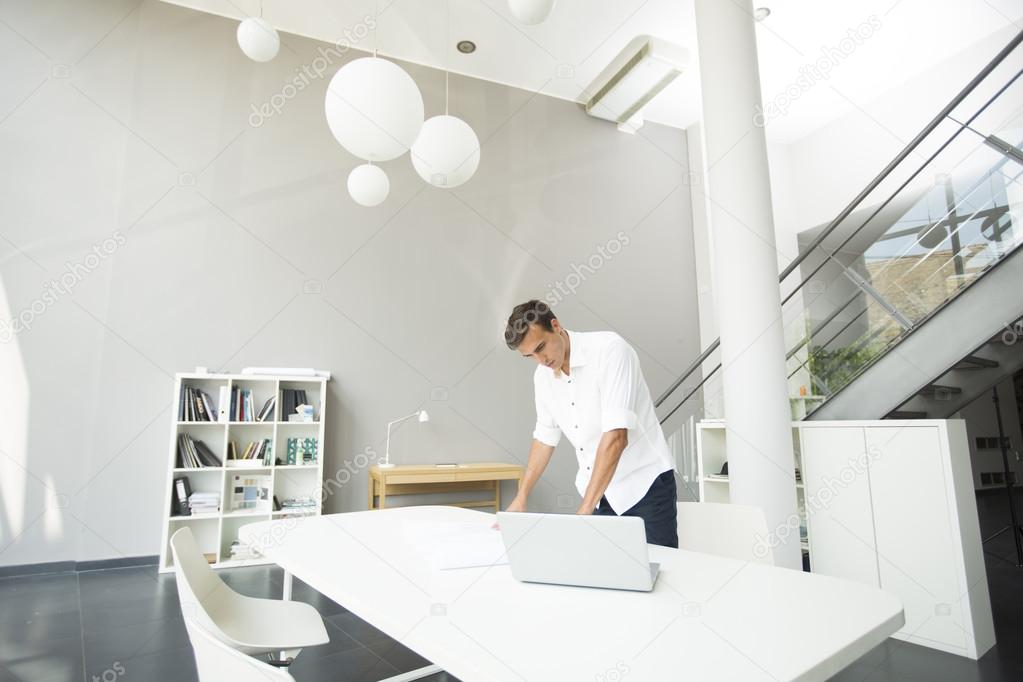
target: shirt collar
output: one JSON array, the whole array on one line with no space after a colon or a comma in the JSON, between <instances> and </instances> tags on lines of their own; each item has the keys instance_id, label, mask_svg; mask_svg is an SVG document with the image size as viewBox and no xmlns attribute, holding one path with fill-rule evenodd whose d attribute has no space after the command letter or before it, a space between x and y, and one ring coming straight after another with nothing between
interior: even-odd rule
<instances>
[{"instance_id":1,"label":"shirt collar","mask_svg":"<svg viewBox=\"0 0 1023 682\"><path fill-rule=\"evenodd\" d=\"M573 332L566 329L569 338L570 346L570 350L569 367L573 368L585 365L588 359L585 338L581 333Z\"/></svg>"}]
</instances>

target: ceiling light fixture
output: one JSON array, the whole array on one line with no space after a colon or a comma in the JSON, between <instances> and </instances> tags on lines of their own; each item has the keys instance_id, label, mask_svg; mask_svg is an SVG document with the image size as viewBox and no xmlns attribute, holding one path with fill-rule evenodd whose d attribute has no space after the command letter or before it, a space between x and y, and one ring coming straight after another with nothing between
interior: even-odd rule
<instances>
[{"instance_id":1,"label":"ceiling light fixture","mask_svg":"<svg viewBox=\"0 0 1023 682\"><path fill-rule=\"evenodd\" d=\"M476 45L473 41L467 40L462 40L457 43L456 47L459 52L465 54L470 54L476 51Z\"/></svg>"},{"instance_id":2,"label":"ceiling light fixture","mask_svg":"<svg viewBox=\"0 0 1023 682\"><path fill-rule=\"evenodd\" d=\"M641 35L633 39L596 78L585 93L593 93L585 104L586 112L590 115L617 123L620 131L635 133L643 124L642 109L685 70L689 63L689 51L682 47L648 35Z\"/></svg>"},{"instance_id":3,"label":"ceiling light fixture","mask_svg":"<svg viewBox=\"0 0 1023 682\"><path fill-rule=\"evenodd\" d=\"M469 124L457 117L449 115L449 72L445 69L445 111L443 115L435 116L426 120L419 135L410 149L411 161L416 172L424 180L435 187L450 189L461 185L471 178L480 163L480 144L477 136ZM447 1L448 28L450 32L450 0ZM450 45L449 39L444 45Z\"/></svg>"},{"instance_id":4,"label":"ceiling light fixture","mask_svg":"<svg viewBox=\"0 0 1023 682\"><path fill-rule=\"evenodd\" d=\"M243 20L237 28L236 37L239 46L245 55L256 62L266 62L271 60L277 55L280 45L279 35L275 28L263 18L262 3L260 3L260 12L259 17L249 17Z\"/></svg>"}]
</instances>

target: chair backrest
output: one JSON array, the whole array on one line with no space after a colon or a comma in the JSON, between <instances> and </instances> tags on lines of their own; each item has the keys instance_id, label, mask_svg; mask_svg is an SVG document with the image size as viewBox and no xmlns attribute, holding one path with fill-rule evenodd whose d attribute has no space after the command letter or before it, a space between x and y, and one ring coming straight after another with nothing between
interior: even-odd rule
<instances>
[{"instance_id":1,"label":"chair backrest","mask_svg":"<svg viewBox=\"0 0 1023 682\"><path fill-rule=\"evenodd\" d=\"M767 544L768 530L766 518L762 508L738 504L695 502L678 502L678 532L679 548L764 564L774 565L773 549Z\"/></svg>"},{"instance_id":2,"label":"chair backrest","mask_svg":"<svg viewBox=\"0 0 1023 682\"><path fill-rule=\"evenodd\" d=\"M198 623L196 619L186 616L184 619L189 638L193 648L200 682L223 682L229 680L261 682L294 682L294 678L286 671L279 669L234 649L225 644Z\"/></svg>"},{"instance_id":3,"label":"chair backrest","mask_svg":"<svg viewBox=\"0 0 1023 682\"><path fill-rule=\"evenodd\" d=\"M198 548L190 528L184 527L175 532L170 541L174 564L177 589L182 612L185 617L192 617L205 629L212 632L222 640L229 641L223 634L214 620L216 613L220 610L219 604L232 593L230 589L212 569Z\"/></svg>"}]
</instances>

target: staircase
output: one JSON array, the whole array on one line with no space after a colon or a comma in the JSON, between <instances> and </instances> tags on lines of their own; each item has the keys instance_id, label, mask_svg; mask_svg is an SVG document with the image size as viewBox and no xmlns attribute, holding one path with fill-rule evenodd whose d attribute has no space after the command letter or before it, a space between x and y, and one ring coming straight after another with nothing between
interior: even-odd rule
<instances>
[{"instance_id":1,"label":"staircase","mask_svg":"<svg viewBox=\"0 0 1023 682\"><path fill-rule=\"evenodd\" d=\"M820 419L946 418L1023 366L1023 238L1023 49L1023 34L1019 32L833 220L808 237L799 254L780 274L783 319L789 350L786 357L795 418ZM686 477L692 455L693 423L704 419L721 418L719 341L713 342L654 403Z\"/></svg>"}]
</instances>

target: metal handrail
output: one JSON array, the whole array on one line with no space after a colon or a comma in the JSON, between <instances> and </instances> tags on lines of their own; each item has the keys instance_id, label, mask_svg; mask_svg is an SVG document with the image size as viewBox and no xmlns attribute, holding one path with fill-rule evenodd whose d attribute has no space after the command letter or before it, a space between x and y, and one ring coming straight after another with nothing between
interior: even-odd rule
<instances>
[{"instance_id":1,"label":"metal handrail","mask_svg":"<svg viewBox=\"0 0 1023 682\"><path fill-rule=\"evenodd\" d=\"M1020 31L1001 49L897 155L882 170L811 242L805 249L799 253L779 275L779 283L783 282L805 259L809 257L854 210L947 118L951 112L969 96L983 80L987 78L1023 41L1023 31ZM702 364L721 344L718 336L654 402L655 408L660 407ZM664 423L722 365L718 364L671 412L660 421ZM981 112L1009 86L1020 75L1018 74L982 106ZM872 216L843 241L843 246L870 222ZM980 111L959 128L949 141L963 131L977 116ZM925 164L929 162L948 145L947 141ZM900 192L909 181L895 191L892 198Z\"/></svg>"}]
</instances>

